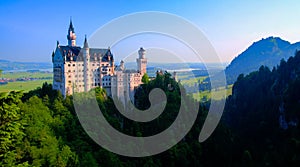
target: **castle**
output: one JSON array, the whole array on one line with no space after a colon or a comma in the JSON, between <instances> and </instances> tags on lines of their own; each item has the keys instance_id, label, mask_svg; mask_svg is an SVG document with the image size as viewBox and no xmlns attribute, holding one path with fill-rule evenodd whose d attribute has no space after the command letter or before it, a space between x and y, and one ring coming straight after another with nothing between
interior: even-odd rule
<instances>
[{"instance_id":1,"label":"castle","mask_svg":"<svg viewBox=\"0 0 300 167\"><path fill-rule=\"evenodd\" d=\"M137 70L126 70L123 61L121 61L119 66L115 66L114 57L110 49L96 48L90 48L85 36L84 44L82 48L76 45L76 37L72 21L71 19L67 37L68 41L68 45L64 46L60 45L58 41L55 50L52 55L53 71L53 89L58 90L64 95L62 96L71 95L76 92L87 92L93 88L98 87L104 88L106 91L108 96L116 96L124 102L128 100L127 97L134 101L134 91L142 82L142 76L146 73L147 59L145 56L145 50L141 47L138 52L138 58L136 59L137 65Z\"/></svg>"}]
</instances>

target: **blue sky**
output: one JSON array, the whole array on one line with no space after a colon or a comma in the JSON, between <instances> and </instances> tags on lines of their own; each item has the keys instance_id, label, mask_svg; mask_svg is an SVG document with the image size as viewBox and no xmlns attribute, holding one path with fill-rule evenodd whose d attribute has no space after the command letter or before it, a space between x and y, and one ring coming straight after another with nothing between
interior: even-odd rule
<instances>
[{"instance_id":1,"label":"blue sky","mask_svg":"<svg viewBox=\"0 0 300 167\"><path fill-rule=\"evenodd\" d=\"M71 15L74 24L77 37L77 44L82 45L85 33L89 37L100 27L111 20L121 16L135 12L150 11L158 11L167 12L178 15L190 21L200 28L213 45L221 59L225 62L230 61L249 46L255 41L271 36L278 36L293 43L294 42L300 41L300 3L296 0L277 1L273 0L255 0L249 1L219 0L215 0L165 1L156 0L146 1L131 0L107 1L78 1L74 0L70 1L61 1L49 0L37 1L30 0L26 1L0 1L0 59L16 61L39 62L51 62L51 53L55 48L57 39L62 45L67 43L66 35L70 17Z\"/></svg>"}]
</instances>

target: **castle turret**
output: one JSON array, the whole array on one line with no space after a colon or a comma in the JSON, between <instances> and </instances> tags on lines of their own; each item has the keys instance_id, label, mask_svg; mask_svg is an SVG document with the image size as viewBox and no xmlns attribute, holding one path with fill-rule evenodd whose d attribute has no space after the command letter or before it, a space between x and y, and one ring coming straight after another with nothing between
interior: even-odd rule
<instances>
[{"instance_id":1,"label":"castle turret","mask_svg":"<svg viewBox=\"0 0 300 167\"><path fill-rule=\"evenodd\" d=\"M145 56L145 50L141 47L138 52L139 56L137 59L137 70L142 74L140 75L144 75L147 71L146 72L147 62L147 58Z\"/></svg>"},{"instance_id":2,"label":"castle turret","mask_svg":"<svg viewBox=\"0 0 300 167\"><path fill-rule=\"evenodd\" d=\"M68 40L68 46L76 46L76 37L74 29L72 22L72 20L70 20L70 25L69 26L67 38Z\"/></svg>"},{"instance_id":3,"label":"castle turret","mask_svg":"<svg viewBox=\"0 0 300 167\"><path fill-rule=\"evenodd\" d=\"M89 48L86 36L85 35L84 46L82 50L83 50L84 66L84 91L86 92L90 90L90 81L89 83L90 79L89 66L90 59Z\"/></svg>"},{"instance_id":4,"label":"castle turret","mask_svg":"<svg viewBox=\"0 0 300 167\"><path fill-rule=\"evenodd\" d=\"M138 50L139 57L140 59L144 59L145 57L145 50L141 47L139 51Z\"/></svg>"},{"instance_id":5,"label":"castle turret","mask_svg":"<svg viewBox=\"0 0 300 167\"><path fill-rule=\"evenodd\" d=\"M123 71L125 69L124 65L124 61L122 60L121 59L120 65L120 69Z\"/></svg>"}]
</instances>

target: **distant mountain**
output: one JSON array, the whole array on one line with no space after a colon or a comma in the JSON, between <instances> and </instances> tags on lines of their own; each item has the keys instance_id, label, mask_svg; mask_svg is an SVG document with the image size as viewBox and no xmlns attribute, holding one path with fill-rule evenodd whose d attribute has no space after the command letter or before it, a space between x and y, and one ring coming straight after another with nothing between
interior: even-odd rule
<instances>
[{"instance_id":1,"label":"distant mountain","mask_svg":"<svg viewBox=\"0 0 300 167\"><path fill-rule=\"evenodd\" d=\"M227 81L230 84L237 80L238 75L242 73L246 75L253 71L258 70L260 66L264 65L271 69L279 64L281 59L285 59L286 60L290 57L294 55L297 49L300 50L300 42L295 43L293 44L278 37L269 37L256 42L255 42L247 49L239 55L227 66L225 70Z\"/></svg>"},{"instance_id":2,"label":"distant mountain","mask_svg":"<svg viewBox=\"0 0 300 167\"><path fill-rule=\"evenodd\" d=\"M14 62L6 60L0 60L0 70L1 68L4 72L7 71L19 71L36 70L44 70L51 69L52 67L52 63L48 62Z\"/></svg>"},{"instance_id":3,"label":"distant mountain","mask_svg":"<svg viewBox=\"0 0 300 167\"><path fill-rule=\"evenodd\" d=\"M10 61L7 60L1 60L0 58L0 63L6 63Z\"/></svg>"}]
</instances>

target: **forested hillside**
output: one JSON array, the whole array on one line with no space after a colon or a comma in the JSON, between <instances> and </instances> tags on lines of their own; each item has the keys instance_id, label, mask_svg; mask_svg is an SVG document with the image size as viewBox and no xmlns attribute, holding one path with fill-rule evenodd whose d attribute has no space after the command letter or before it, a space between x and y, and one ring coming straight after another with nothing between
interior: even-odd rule
<instances>
[{"instance_id":1,"label":"forested hillside","mask_svg":"<svg viewBox=\"0 0 300 167\"><path fill-rule=\"evenodd\" d=\"M223 118L233 132L236 136L236 144L239 143L237 148L244 148L244 155L247 155L247 160L249 164L265 166L299 166L300 162L300 133L299 129L300 111L300 51L294 57L290 57L287 61L282 60L279 66L271 70L267 67L262 66L258 71L253 72L246 76L240 75L234 85L232 94L227 101L225 114Z\"/></svg>"},{"instance_id":2,"label":"forested hillside","mask_svg":"<svg viewBox=\"0 0 300 167\"><path fill-rule=\"evenodd\" d=\"M137 158L129 158L117 155L102 148L90 139L81 126L74 110L72 96L63 98L59 92L53 90L50 84L45 83L42 87L24 94L19 92L2 93L0 99L2 105L0 109L0 166L94 166L174 166L178 165L187 166L199 166L201 162L199 158L201 154L200 144L197 140L197 136L199 132L199 127L188 135L186 139L168 151L153 157ZM155 86L167 91L170 102L163 115L156 120L144 125L129 120L122 117L115 107L111 98L107 97L105 91L99 87L95 90L98 103L108 121L116 128L124 133L136 136L144 136L156 133L169 126L176 117L178 112L178 101L180 100L177 83L172 79L170 74L158 75L158 78L144 85L140 94L147 93L146 89L151 88ZM172 84L174 89L169 90L168 84ZM144 103L140 103L138 107L143 109ZM200 107L202 112L205 107ZM122 128L120 122L123 122ZM204 111L201 115L205 114Z\"/></svg>"}]
</instances>

